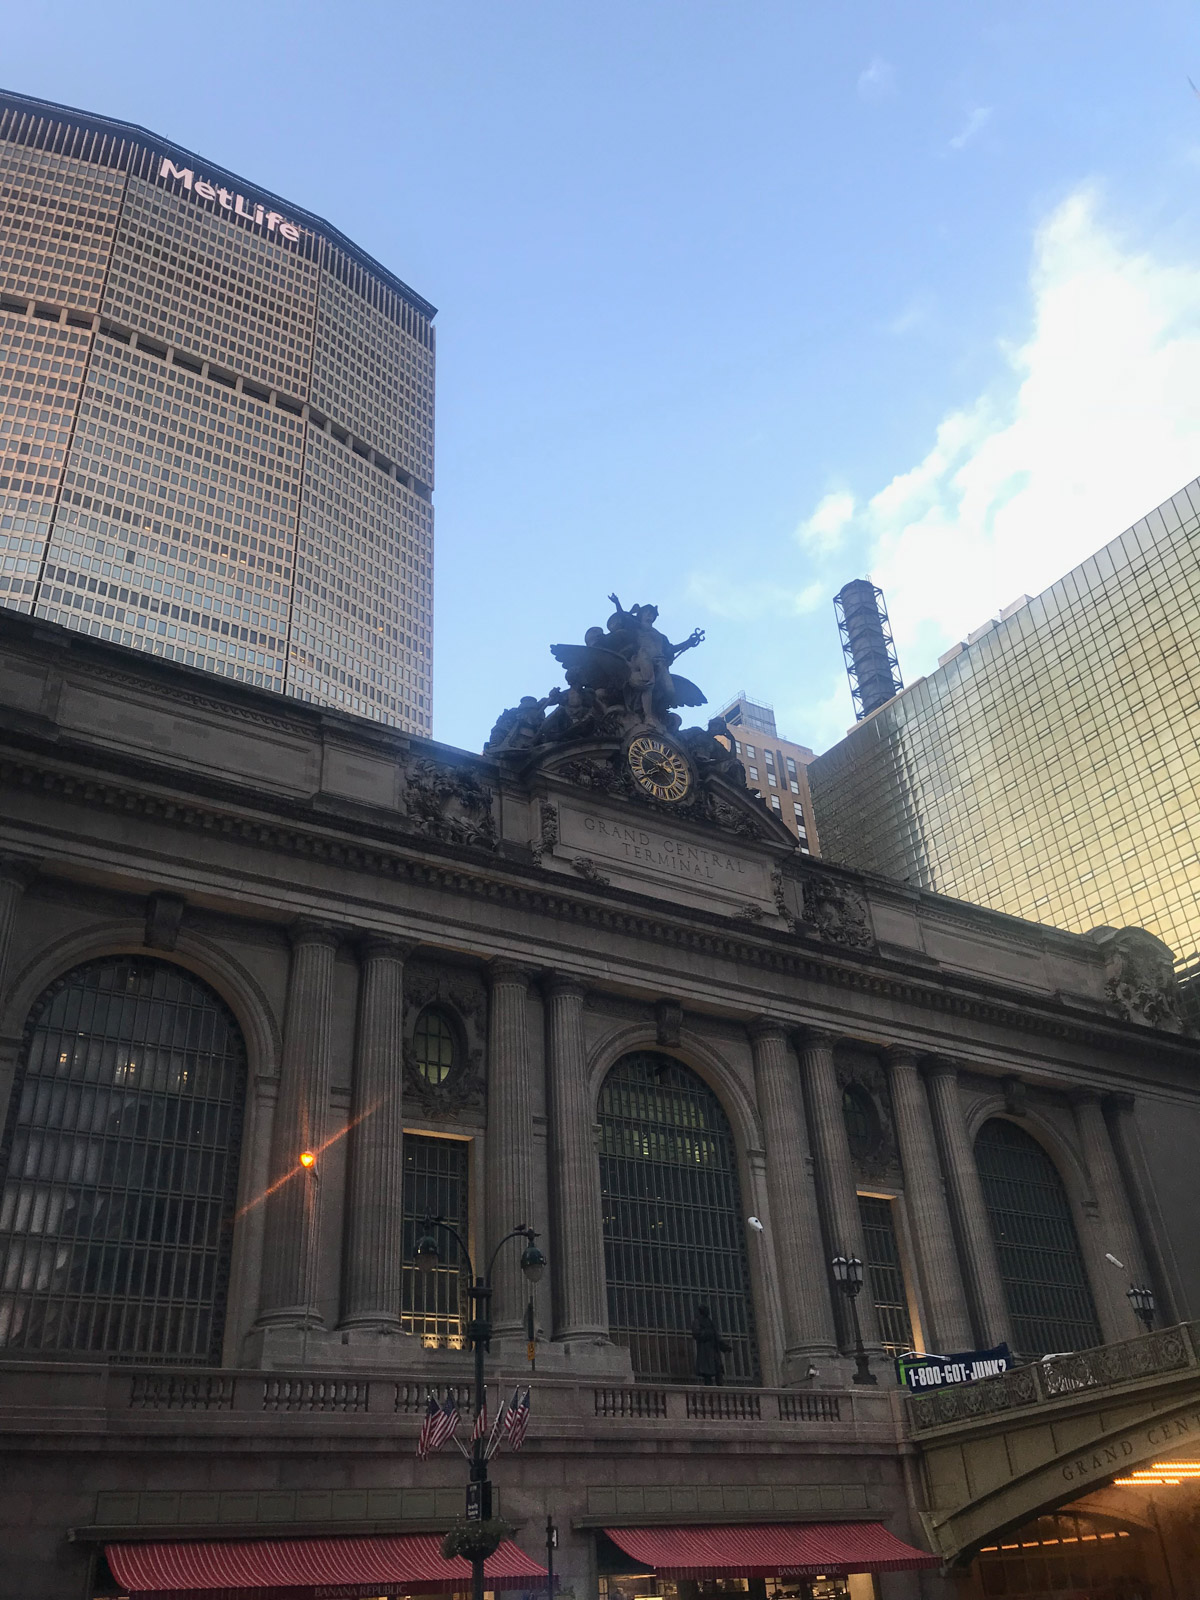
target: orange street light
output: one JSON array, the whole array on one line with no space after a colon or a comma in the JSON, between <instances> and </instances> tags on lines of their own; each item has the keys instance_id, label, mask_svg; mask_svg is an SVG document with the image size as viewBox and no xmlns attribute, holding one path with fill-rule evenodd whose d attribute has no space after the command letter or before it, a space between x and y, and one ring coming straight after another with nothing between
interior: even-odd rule
<instances>
[{"instance_id":1,"label":"orange street light","mask_svg":"<svg viewBox=\"0 0 1200 1600\"><path fill-rule=\"evenodd\" d=\"M305 1150L300 1155L299 1160L302 1167L309 1169L314 1168L317 1160L315 1153L309 1150Z\"/></svg>"}]
</instances>

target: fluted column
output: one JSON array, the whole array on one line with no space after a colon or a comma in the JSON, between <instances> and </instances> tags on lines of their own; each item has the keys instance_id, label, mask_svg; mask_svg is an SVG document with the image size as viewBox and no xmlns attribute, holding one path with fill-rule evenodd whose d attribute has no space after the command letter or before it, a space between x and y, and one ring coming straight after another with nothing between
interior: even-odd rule
<instances>
[{"instance_id":1,"label":"fluted column","mask_svg":"<svg viewBox=\"0 0 1200 1600\"><path fill-rule=\"evenodd\" d=\"M1099 1228L1091 1254L1091 1275L1106 1342L1131 1337L1143 1331L1125 1293L1130 1285L1144 1283L1146 1274L1143 1256L1098 1093L1087 1089L1074 1092L1072 1100L1085 1163L1091 1180L1098 1213ZM1124 1268L1118 1269L1105 1259L1106 1252L1116 1256Z\"/></svg>"},{"instance_id":2,"label":"fluted column","mask_svg":"<svg viewBox=\"0 0 1200 1600\"><path fill-rule=\"evenodd\" d=\"M369 1327L385 1331L400 1330L403 1198L403 962L412 945L393 938L372 935L362 942L358 1023L350 1121L346 1199L343 1327Z\"/></svg>"},{"instance_id":3,"label":"fluted column","mask_svg":"<svg viewBox=\"0 0 1200 1600\"><path fill-rule=\"evenodd\" d=\"M1150 1173L1137 1122L1135 1096L1125 1093L1107 1095L1102 1103L1108 1128L1131 1208L1136 1231L1151 1277L1151 1285L1156 1297L1158 1318L1160 1325L1169 1326L1185 1319L1176 1287L1178 1270L1169 1234Z\"/></svg>"},{"instance_id":4,"label":"fluted column","mask_svg":"<svg viewBox=\"0 0 1200 1600\"><path fill-rule=\"evenodd\" d=\"M498 960L492 962L487 1087L488 1098L486 1153L487 1193L486 1249L477 1265L481 1271L500 1240L514 1227L533 1222L533 1134L527 1015L530 973L513 962ZM520 1252L514 1243L499 1255L493 1280L492 1321L495 1335L522 1335L528 1291L519 1269Z\"/></svg>"},{"instance_id":5,"label":"fluted column","mask_svg":"<svg viewBox=\"0 0 1200 1600\"><path fill-rule=\"evenodd\" d=\"M838 1348L829 1291L829 1271L825 1257L813 1179L808 1164L809 1147L800 1079L792 1060L785 1031L779 1024L763 1019L751 1026L757 1104L762 1122L772 1239L784 1321L784 1382L804 1380L812 1356L832 1354Z\"/></svg>"},{"instance_id":6,"label":"fluted column","mask_svg":"<svg viewBox=\"0 0 1200 1600\"><path fill-rule=\"evenodd\" d=\"M28 858L0 854L0 1002L2 1002L14 977L13 956L16 926L20 903L25 890L36 875L38 863ZM21 1042L18 1032L8 1038L0 1034L0 1133L8 1110L12 1083Z\"/></svg>"},{"instance_id":7,"label":"fluted column","mask_svg":"<svg viewBox=\"0 0 1200 1600\"><path fill-rule=\"evenodd\" d=\"M547 1077L554 1275L557 1299L554 1337L563 1341L607 1339L609 1333L599 1168L594 1136L594 1116L588 1093L586 1050L583 1023L584 987L567 977L554 977L546 987L549 1009Z\"/></svg>"},{"instance_id":8,"label":"fluted column","mask_svg":"<svg viewBox=\"0 0 1200 1600\"><path fill-rule=\"evenodd\" d=\"M934 1136L929 1103L918 1069L916 1053L906 1047L894 1045L887 1053L892 1104L904 1179L904 1200L918 1266L926 1324L926 1348L945 1353L970 1349L973 1339L965 1292L955 1249L943 1179Z\"/></svg>"},{"instance_id":9,"label":"fluted column","mask_svg":"<svg viewBox=\"0 0 1200 1600\"><path fill-rule=\"evenodd\" d=\"M825 1230L826 1262L842 1253L865 1260L866 1254L854 1172L845 1127L842 1090L838 1082L834 1061L834 1036L821 1030L807 1029L800 1034L800 1057L817 1189ZM864 1345L879 1348L876 1311L868 1289L858 1298L858 1313ZM831 1271L826 1264L825 1279L827 1293L832 1293L844 1350L853 1348L851 1319L841 1293L833 1289Z\"/></svg>"},{"instance_id":10,"label":"fluted column","mask_svg":"<svg viewBox=\"0 0 1200 1600\"><path fill-rule=\"evenodd\" d=\"M953 1062L936 1059L927 1065L927 1078L934 1125L941 1152L950 1210L959 1248L959 1258L979 1348L987 1348L1011 1339L1010 1318L999 1270L991 1227L981 1184L958 1093L958 1071Z\"/></svg>"},{"instance_id":11,"label":"fluted column","mask_svg":"<svg viewBox=\"0 0 1200 1600\"><path fill-rule=\"evenodd\" d=\"M334 959L339 937L335 928L302 921L291 928L292 955L284 1024L279 1087L273 1126L269 1191L266 1205L261 1324L321 1325L316 1300L319 1158L324 1137L331 1075L331 1040ZM318 1154L317 1166L310 1172L300 1165L299 1156L307 1149Z\"/></svg>"}]
</instances>

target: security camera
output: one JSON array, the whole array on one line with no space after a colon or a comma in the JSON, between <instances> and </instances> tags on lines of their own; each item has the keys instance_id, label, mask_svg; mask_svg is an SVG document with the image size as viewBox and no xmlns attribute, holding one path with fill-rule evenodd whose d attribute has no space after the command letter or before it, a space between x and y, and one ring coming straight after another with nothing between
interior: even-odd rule
<instances>
[{"instance_id":1,"label":"security camera","mask_svg":"<svg viewBox=\"0 0 1200 1600\"><path fill-rule=\"evenodd\" d=\"M819 1375L818 1370L814 1365L810 1363L805 1374L807 1380L813 1380Z\"/></svg>"},{"instance_id":2,"label":"security camera","mask_svg":"<svg viewBox=\"0 0 1200 1600\"><path fill-rule=\"evenodd\" d=\"M758 1233L764 1232L764 1226L760 1219L752 1215L747 1218L748 1225Z\"/></svg>"}]
</instances>

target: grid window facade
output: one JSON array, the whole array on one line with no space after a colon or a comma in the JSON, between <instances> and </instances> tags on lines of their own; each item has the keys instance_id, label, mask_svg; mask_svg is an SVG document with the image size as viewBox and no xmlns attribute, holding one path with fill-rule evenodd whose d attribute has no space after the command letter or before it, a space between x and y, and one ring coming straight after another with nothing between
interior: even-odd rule
<instances>
[{"instance_id":1,"label":"grid window facade","mask_svg":"<svg viewBox=\"0 0 1200 1600\"><path fill-rule=\"evenodd\" d=\"M0 289L12 294L71 304L88 311L98 310L124 189L124 173L21 145L5 146L0 157Z\"/></svg>"},{"instance_id":2,"label":"grid window facade","mask_svg":"<svg viewBox=\"0 0 1200 1600\"><path fill-rule=\"evenodd\" d=\"M913 1336L905 1281L895 1224L894 1202L888 1198L859 1194L858 1199L866 1256L864 1263L867 1290L874 1306L883 1349L892 1356L913 1349Z\"/></svg>"},{"instance_id":3,"label":"grid window facade","mask_svg":"<svg viewBox=\"0 0 1200 1600\"><path fill-rule=\"evenodd\" d=\"M1200 831L1195 802L1200 770L1200 482L1193 482L1040 595L1027 603L864 722L808 768L824 847L847 863L1021 917L1080 932L1102 925L1147 927L1185 960L1200 950Z\"/></svg>"},{"instance_id":4,"label":"grid window facade","mask_svg":"<svg viewBox=\"0 0 1200 1600\"><path fill-rule=\"evenodd\" d=\"M466 1238L468 1226L468 1172L469 1146L467 1141L405 1133L404 1140L403 1245L401 1318L404 1329L419 1337L427 1348L464 1348L462 1286L466 1264L455 1240L443 1230L435 1230L441 1260L431 1271L414 1265L415 1247L425 1231L424 1217L440 1217Z\"/></svg>"},{"instance_id":5,"label":"grid window facade","mask_svg":"<svg viewBox=\"0 0 1200 1600\"><path fill-rule=\"evenodd\" d=\"M220 1358L245 1087L245 1050L236 1022L220 1000L190 974L161 961L123 957L89 963L63 976L34 1007L26 1056L17 1074L3 1145L4 1186L0 1203L0 1347L29 1353L84 1354L215 1364Z\"/></svg>"},{"instance_id":6,"label":"grid window facade","mask_svg":"<svg viewBox=\"0 0 1200 1600\"><path fill-rule=\"evenodd\" d=\"M176 149L169 162L137 130L0 94L0 603L117 643L426 736L432 732L434 338L431 307L321 223ZM264 223L288 210L296 239Z\"/></svg>"},{"instance_id":7,"label":"grid window facade","mask_svg":"<svg viewBox=\"0 0 1200 1600\"><path fill-rule=\"evenodd\" d=\"M1069 1203L1062 1181L1049 1155L1033 1137L1011 1122L996 1118L985 1123L976 1139L975 1154L997 1252L999 1268L1018 1350L1029 1356L1093 1347L1103 1342Z\"/></svg>"},{"instance_id":8,"label":"grid window facade","mask_svg":"<svg viewBox=\"0 0 1200 1600\"><path fill-rule=\"evenodd\" d=\"M690 1329L698 1306L707 1304L720 1335L732 1347L724 1359L726 1376L733 1382L758 1383L759 1371L742 1206L732 1130L718 1099L699 1077L672 1057L653 1052L638 1052L622 1058L607 1075L599 1100L600 1160L610 1325L613 1340L630 1349L634 1373L641 1380L687 1382L694 1378L694 1352Z\"/></svg>"}]
</instances>

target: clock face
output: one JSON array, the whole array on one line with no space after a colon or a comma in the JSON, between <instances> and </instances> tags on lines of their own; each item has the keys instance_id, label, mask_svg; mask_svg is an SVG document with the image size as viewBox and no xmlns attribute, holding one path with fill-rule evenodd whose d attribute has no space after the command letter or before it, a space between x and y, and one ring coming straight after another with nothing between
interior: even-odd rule
<instances>
[{"instance_id":1,"label":"clock face","mask_svg":"<svg viewBox=\"0 0 1200 1600\"><path fill-rule=\"evenodd\" d=\"M644 735L634 739L628 748L627 757L634 778L647 793L662 801L677 802L683 799L690 789L691 779L689 768L683 756L666 741L656 737Z\"/></svg>"}]
</instances>

